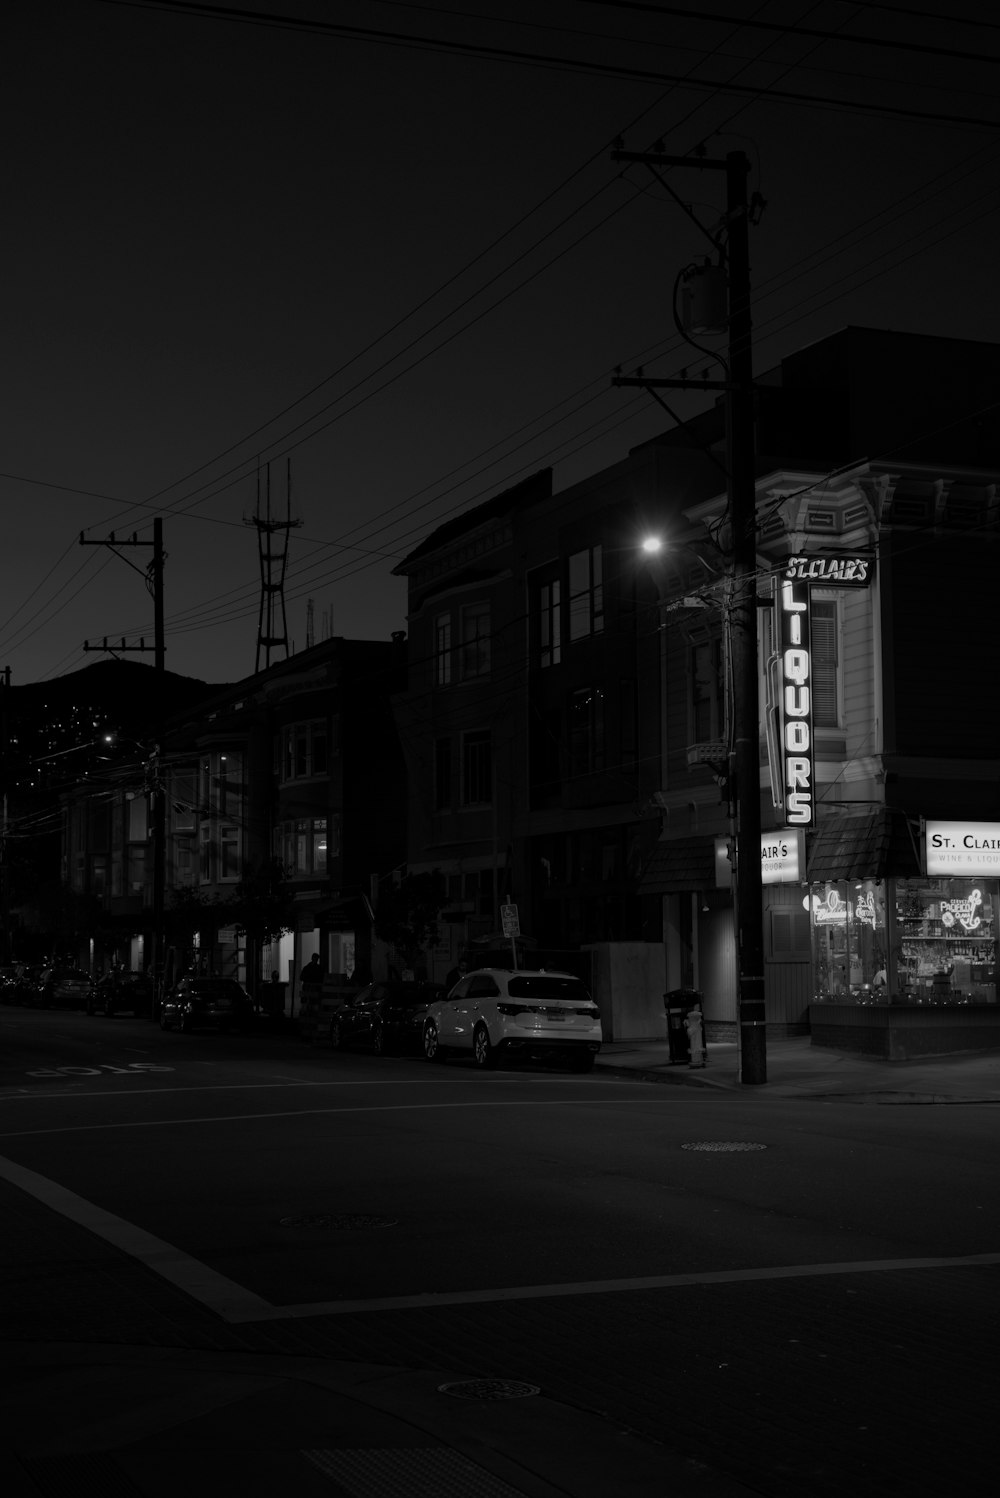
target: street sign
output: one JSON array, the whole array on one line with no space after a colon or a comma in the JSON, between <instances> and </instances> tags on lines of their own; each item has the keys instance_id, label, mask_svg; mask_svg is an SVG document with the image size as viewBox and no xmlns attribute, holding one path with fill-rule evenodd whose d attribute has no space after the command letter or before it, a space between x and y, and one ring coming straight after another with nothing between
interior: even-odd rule
<instances>
[{"instance_id":1,"label":"street sign","mask_svg":"<svg viewBox=\"0 0 1000 1498\"><path fill-rule=\"evenodd\" d=\"M504 937L519 937L520 931L518 909L516 905L506 904L500 907L502 930Z\"/></svg>"}]
</instances>

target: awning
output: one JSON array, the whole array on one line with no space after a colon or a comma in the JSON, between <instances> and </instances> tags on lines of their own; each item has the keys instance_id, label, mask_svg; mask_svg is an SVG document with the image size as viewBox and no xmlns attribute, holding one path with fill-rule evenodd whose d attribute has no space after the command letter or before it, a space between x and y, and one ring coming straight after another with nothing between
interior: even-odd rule
<instances>
[{"instance_id":1,"label":"awning","mask_svg":"<svg viewBox=\"0 0 1000 1498\"><path fill-rule=\"evenodd\" d=\"M905 812L883 806L862 810L831 813L807 838L807 870L810 883L864 878L879 879L889 876L907 878L920 876L921 871L916 847Z\"/></svg>"},{"instance_id":2,"label":"awning","mask_svg":"<svg viewBox=\"0 0 1000 1498\"><path fill-rule=\"evenodd\" d=\"M316 926L324 930L349 930L364 926L370 925L373 918L370 905L365 897L360 891L346 893L338 898L317 907L313 912Z\"/></svg>"},{"instance_id":3,"label":"awning","mask_svg":"<svg viewBox=\"0 0 1000 1498\"><path fill-rule=\"evenodd\" d=\"M690 892L716 888L715 837L702 835L658 842L653 848L651 856L639 879L639 892L643 894L664 894Z\"/></svg>"}]
</instances>

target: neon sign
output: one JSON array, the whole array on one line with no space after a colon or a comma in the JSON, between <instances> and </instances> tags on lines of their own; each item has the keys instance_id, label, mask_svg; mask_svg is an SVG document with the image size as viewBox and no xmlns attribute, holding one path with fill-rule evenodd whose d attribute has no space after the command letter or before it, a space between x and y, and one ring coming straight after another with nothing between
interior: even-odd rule
<instances>
[{"instance_id":1,"label":"neon sign","mask_svg":"<svg viewBox=\"0 0 1000 1498\"><path fill-rule=\"evenodd\" d=\"M803 906L811 912L814 922L818 925L846 923L851 913L850 903L842 900L838 890L830 889L824 898L818 895L806 896L803 900Z\"/></svg>"},{"instance_id":2,"label":"neon sign","mask_svg":"<svg viewBox=\"0 0 1000 1498\"><path fill-rule=\"evenodd\" d=\"M777 594L781 647L782 719L781 750L786 818L789 823L802 826L811 825L814 819L814 774L811 682L812 674L809 609L809 583L785 579L780 584Z\"/></svg>"},{"instance_id":3,"label":"neon sign","mask_svg":"<svg viewBox=\"0 0 1000 1498\"><path fill-rule=\"evenodd\" d=\"M974 913L982 903L982 895L980 889L973 889L968 898L964 899L942 900L940 905L942 922L947 928L959 923L966 932L974 930L982 926L982 918Z\"/></svg>"},{"instance_id":4,"label":"neon sign","mask_svg":"<svg viewBox=\"0 0 1000 1498\"><path fill-rule=\"evenodd\" d=\"M859 923L870 925L873 931L876 927L876 911L874 893L869 891L859 895L855 907L855 916Z\"/></svg>"}]
</instances>

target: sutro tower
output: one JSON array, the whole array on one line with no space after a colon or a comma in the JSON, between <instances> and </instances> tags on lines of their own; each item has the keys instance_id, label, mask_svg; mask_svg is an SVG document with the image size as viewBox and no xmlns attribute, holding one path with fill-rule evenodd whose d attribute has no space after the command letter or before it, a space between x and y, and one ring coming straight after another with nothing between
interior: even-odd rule
<instances>
[{"instance_id":1,"label":"sutro tower","mask_svg":"<svg viewBox=\"0 0 1000 1498\"><path fill-rule=\"evenodd\" d=\"M261 590L255 671L260 672L263 654L265 670L271 663L271 650L283 647L286 660L289 653L284 594L284 581L287 564L290 530L303 522L291 519L291 462L289 458L287 468L286 493L286 515L284 519L273 519L271 505L270 463L265 464L264 475L265 515L261 514L261 469L257 474L257 513L251 518L244 522L257 528L261 579Z\"/></svg>"}]
</instances>

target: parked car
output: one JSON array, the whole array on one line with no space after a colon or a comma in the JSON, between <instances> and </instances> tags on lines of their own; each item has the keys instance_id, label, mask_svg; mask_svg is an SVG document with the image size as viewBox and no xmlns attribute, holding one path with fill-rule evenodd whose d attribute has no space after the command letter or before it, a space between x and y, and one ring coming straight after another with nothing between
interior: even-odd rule
<instances>
[{"instance_id":1,"label":"parked car","mask_svg":"<svg viewBox=\"0 0 1000 1498\"><path fill-rule=\"evenodd\" d=\"M419 1053L422 1048L423 1023L429 1004L445 995L443 985L417 982L385 981L372 983L356 995L350 996L331 1018L329 1036L331 1047L335 1049L350 1045L370 1045L378 1055L409 1051Z\"/></svg>"},{"instance_id":2,"label":"parked car","mask_svg":"<svg viewBox=\"0 0 1000 1498\"><path fill-rule=\"evenodd\" d=\"M427 1060L440 1061L450 1052L469 1055L480 1070L493 1068L501 1057L515 1055L528 1059L565 1059L576 1072L590 1072L602 1043L600 1012L582 981L568 973L555 971L480 969L465 976L448 995L430 1004L423 1026L423 1050Z\"/></svg>"},{"instance_id":3,"label":"parked car","mask_svg":"<svg viewBox=\"0 0 1000 1498\"><path fill-rule=\"evenodd\" d=\"M20 963L14 964L12 973L2 991L3 1003L24 1005L34 1003L37 993L39 976L42 970L40 967Z\"/></svg>"},{"instance_id":4,"label":"parked car","mask_svg":"<svg viewBox=\"0 0 1000 1498\"><path fill-rule=\"evenodd\" d=\"M29 999L37 1008L62 1007L85 1008L94 990L94 981L88 973L79 968L51 966L42 970L38 977L35 992Z\"/></svg>"},{"instance_id":5,"label":"parked car","mask_svg":"<svg viewBox=\"0 0 1000 1498\"><path fill-rule=\"evenodd\" d=\"M86 1005L87 1014L92 1015L98 1012L110 1017L117 1013L129 1012L134 1015L149 1014L153 995L152 984L144 975L118 970L104 975L97 983Z\"/></svg>"},{"instance_id":6,"label":"parked car","mask_svg":"<svg viewBox=\"0 0 1000 1498\"><path fill-rule=\"evenodd\" d=\"M162 999L159 1016L160 1029L166 1030L176 1026L186 1033L198 1028L229 1029L247 1029L252 1021L253 1004L245 988L235 979L223 977L191 977L180 980Z\"/></svg>"}]
</instances>

